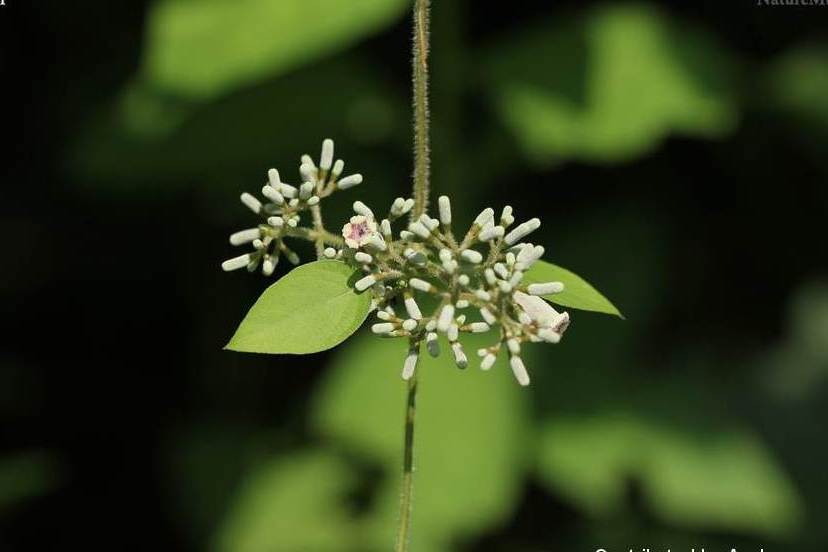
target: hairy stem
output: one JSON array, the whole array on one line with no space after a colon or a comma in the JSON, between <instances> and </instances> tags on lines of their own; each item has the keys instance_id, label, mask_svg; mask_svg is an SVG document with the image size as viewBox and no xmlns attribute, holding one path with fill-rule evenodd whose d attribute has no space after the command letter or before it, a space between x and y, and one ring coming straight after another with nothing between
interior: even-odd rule
<instances>
[{"instance_id":1,"label":"hairy stem","mask_svg":"<svg viewBox=\"0 0 828 552\"><path fill-rule=\"evenodd\" d=\"M323 252L325 248L325 242L324 235L325 231L322 219L320 205L315 205L310 208L312 215L313 225L317 234L315 240L314 240L317 259L323 259Z\"/></svg>"},{"instance_id":2,"label":"hairy stem","mask_svg":"<svg viewBox=\"0 0 828 552\"><path fill-rule=\"evenodd\" d=\"M413 195L415 203L411 213L412 220L421 216L426 210L428 204L430 163L429 156L429 125L428 80L429 31L429 16L430 0L415 0L413 17L414 21L413 54L413 98L414 120L414 170Z\"/></svg>"},{"instance_id":3,"label":"hairy stem","mask_svg":"<svg viewBox=\"0 0 828 552\"><path fill-rule=\"evenodd\" d=\"M410 531L413 501L413 470L414 437L416 409L417 377L416 375L408 380L408 386L406 407L402 486L400 500L400 509L399 524L395 552L408 552L410 540Z\"/></svg>"}]
</instances>

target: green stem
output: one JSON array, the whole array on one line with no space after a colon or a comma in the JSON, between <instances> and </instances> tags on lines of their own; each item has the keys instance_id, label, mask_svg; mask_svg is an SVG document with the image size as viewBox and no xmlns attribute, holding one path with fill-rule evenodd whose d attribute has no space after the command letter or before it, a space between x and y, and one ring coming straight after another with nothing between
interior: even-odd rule
<instances>
[{"instance_id":1,"label":"green stem","mask_svg":"<svg viewBox=\"0 0 828 552\"><path fill-rule=\"evenodd\" d=\"M414 120L414 171L413 194L415 203L411 213L412 220L420 217L426 210L428 204L430 163L429 158L429 125L428 80L429 31L429 16L430 0L415 0L413 16L414 22L413 53L413 98Z\"/></svg>"},{"instance_id":2,"label":"green stem","mask_svg":"<svg viewBox=\"0 0 828 552\"><path fill-rule=\"evenodd\" d=\"M413 462L417 383L417 376L413 375L408 381L407 402L406 408L402 486L400 500L400 509L399 524L395 552L408 552L410 539L410 531L413 501L413 475L414 467Z\"/></svg>"},{"instance_id":3,"label":"green stem","mask_svg":"<svg viewBox=\"0 0 828 552\"><path fill-rule=\"evenodd\" d=\"M429 19L430 0L414 0L413 17L414 22L413 53L412 63L413 67L414 150L414 167L413 194L415 203L411 213L412 220L418 218L427 210L429 190L429 122L428 89ZM395 552L405 552L409 550L414 484L413 480L414 464L414 439L417 385L417 374L408 380L404 440L403 467L399 522Z\"/></svg>"}]
</instances>

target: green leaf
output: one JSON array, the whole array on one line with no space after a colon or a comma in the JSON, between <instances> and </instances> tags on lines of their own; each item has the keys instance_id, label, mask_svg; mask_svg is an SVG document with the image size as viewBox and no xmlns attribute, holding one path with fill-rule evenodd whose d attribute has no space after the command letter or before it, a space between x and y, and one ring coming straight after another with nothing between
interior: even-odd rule
<instances>
[{"instance_id":1,"label":"green leaf","mask_svg":"<svg viewBox=\"0 0 828 552\"><path fill-rule=\"evenodd\" d=\"M528 159L541 166L570 159L609 163L628 160L649 152L671 133L713 138L730 132L736 127L737 115L731 65L725 50L687 25L671 21L658 10L646 5L608 5L589 11L585 17L565 19L553 25L541 25L528 31L524 29L497 42L490 51L488 71L496 109Z\"/></svg>"},{"instance_id":2,"label":"green leaf","mask_svg":"<svg viewBox=\"0 0 828 552\"><path fill-rule=\"evenodd\" d=\"M412 550L429 552L453 548L450 544L483 531L490 531L509 518L518 500L527 464L528 392L517 385L503 357L488 373L472 367L460 371L452 361L451 352L445 350L437 360L422 352L417 370L420 375L417 403L415 499ZM315 427L324 437L339 442L359 457L378 464L386 471L368 526L374 542L365 544L361 549L387 549L393 537L398 509L406 383L399 378L407 345L397 340L384 340L369 334L355 339L335 357L326 378L314 399ZM491 338L475 335L463 343L471 358L476 348L491 345Z\"/></svg>"},{"instance_id":3,"label":"green leaf","mask_svg":"<svg viewBox=\"0 0 828 552\"><path fill-rule=\"evenodd\" d=\"M315 0L310 3L304 0L164 0L154 3L148 16L146 48L142 67L143 77L153 86L190 97L206 99L253 81L284 72L310 60L351 45L361 38L390 24L403 14L409 3L405 0Z\"/></svg>"},{"instance_id":4,"label":"green leaf","mask_svg":"<svg viewBox=\"0 0 828 552\"><path fill-rule=\"evenodd\" d=\"M550 418L540 433L539 466L544 481L566 499L592 515L600 516L617 513L625 507L627 487L630 477L640 483L645 499L654 515L671 524L720 530L741 531L768 536L781 536L795 529L801 519L801 504L790 482L758 439L747 430L730 428L701 432L682 426L659 422L636 413L604 411L596 414L559 416Z\"/></svg>"},{"instance_id":5,"label":"green leaf","mask_svg":"<svg viewBox=\"0 0 828 552\"><path fill-rule=\"evenodd\" d=\"M558 281L564 283L564 292L543 296L547 301L563 306L582 310L605 313L624 318L619 310L603 295L581 277L566 269L541 260L534 263L530 270L525 273L523 283L536 283Z\"/></svg>"},{"instance_id":6,"label":"green leaf","mask_svg":"<svg viewBox=\"0 0 828 552\"><path fill-rule=\"evenodd\" d=\"M302 354L318 352L334 347L355 332L366 318L370 308L371 293L356 293L349 281L355 270L338 261L317 261L297 267L266 290L252 307L226 347L233 351L278 354Z\"/></svg>"},{"instance_id":7,"label":"green leaf","mask_svg":"<svg viewBox=\"0 0 828 552\"><path fill-rule=\"evenodd\" d=\"M324 452L313 451L300 453L270 461L249 475L230 506L228 514L218 529L212 548L219 552L259 552L269 550L347 550L355 548L346 544L355 532L351 527L346 501L348 492L354 484L355 474L336 457Z\"/></svg>"}]
</instances>

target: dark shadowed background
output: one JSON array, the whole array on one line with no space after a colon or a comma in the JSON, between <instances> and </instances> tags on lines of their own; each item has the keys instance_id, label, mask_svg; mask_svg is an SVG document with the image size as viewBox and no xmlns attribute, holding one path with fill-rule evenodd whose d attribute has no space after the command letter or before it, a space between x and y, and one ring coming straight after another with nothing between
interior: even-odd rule
<instances>
[{"instance_id":1,"label":"dark shadowed background","mask_svg":"<svg viewBox=\"0 0 828 552\"><path fill-rule=\"evenodd\" d=\"M531 352L532 387L519 390L505 366L459 373L444 360L423 364L413 548L418 551L686 550L825 551L827 546L828 251L825 227L828 205L828 6L772 6L752 1L675 3L499 2L433 0L433 192L452 194L457 219L467 223L484 206L514 205L519 220L539 216L548 258L585 276L621 308L627 321L578 311L562 344ZM349 169L365 174L365 184L328 202L325 218L336 229L356 198L382 209L410 190L409 23L406 0L161 0L140 2L8 0L0 10L0 185L0 310L0 551L67 550L365 551L390 549L395 525L403 410L402 345L359 334L333 351L302 357L269 357L223 352L222 347L268 280L258 275L221 273L219 262L236 254L226 236L252 222L237 195L259 189L270 166L295 181L300 156L331 136Z\"/></svg>"}]
</instances>

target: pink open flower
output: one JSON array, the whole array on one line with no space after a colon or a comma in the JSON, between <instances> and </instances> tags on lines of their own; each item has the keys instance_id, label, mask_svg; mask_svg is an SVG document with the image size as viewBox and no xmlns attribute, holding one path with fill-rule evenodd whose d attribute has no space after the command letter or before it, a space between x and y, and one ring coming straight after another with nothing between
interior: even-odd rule
<instances>
[{"instance_id":1,"label":"pink open flower","mask_svg":"<svg viewBox=\"0 0 828 552\"><path fill-rule=\"evenodd\" d=\"M346 245L351 248L356 249L367 244L377 232L377 226L376 222L362 215L351 216L350 222L344 225L342 232Z\"/></svg>"}]
</instances>

